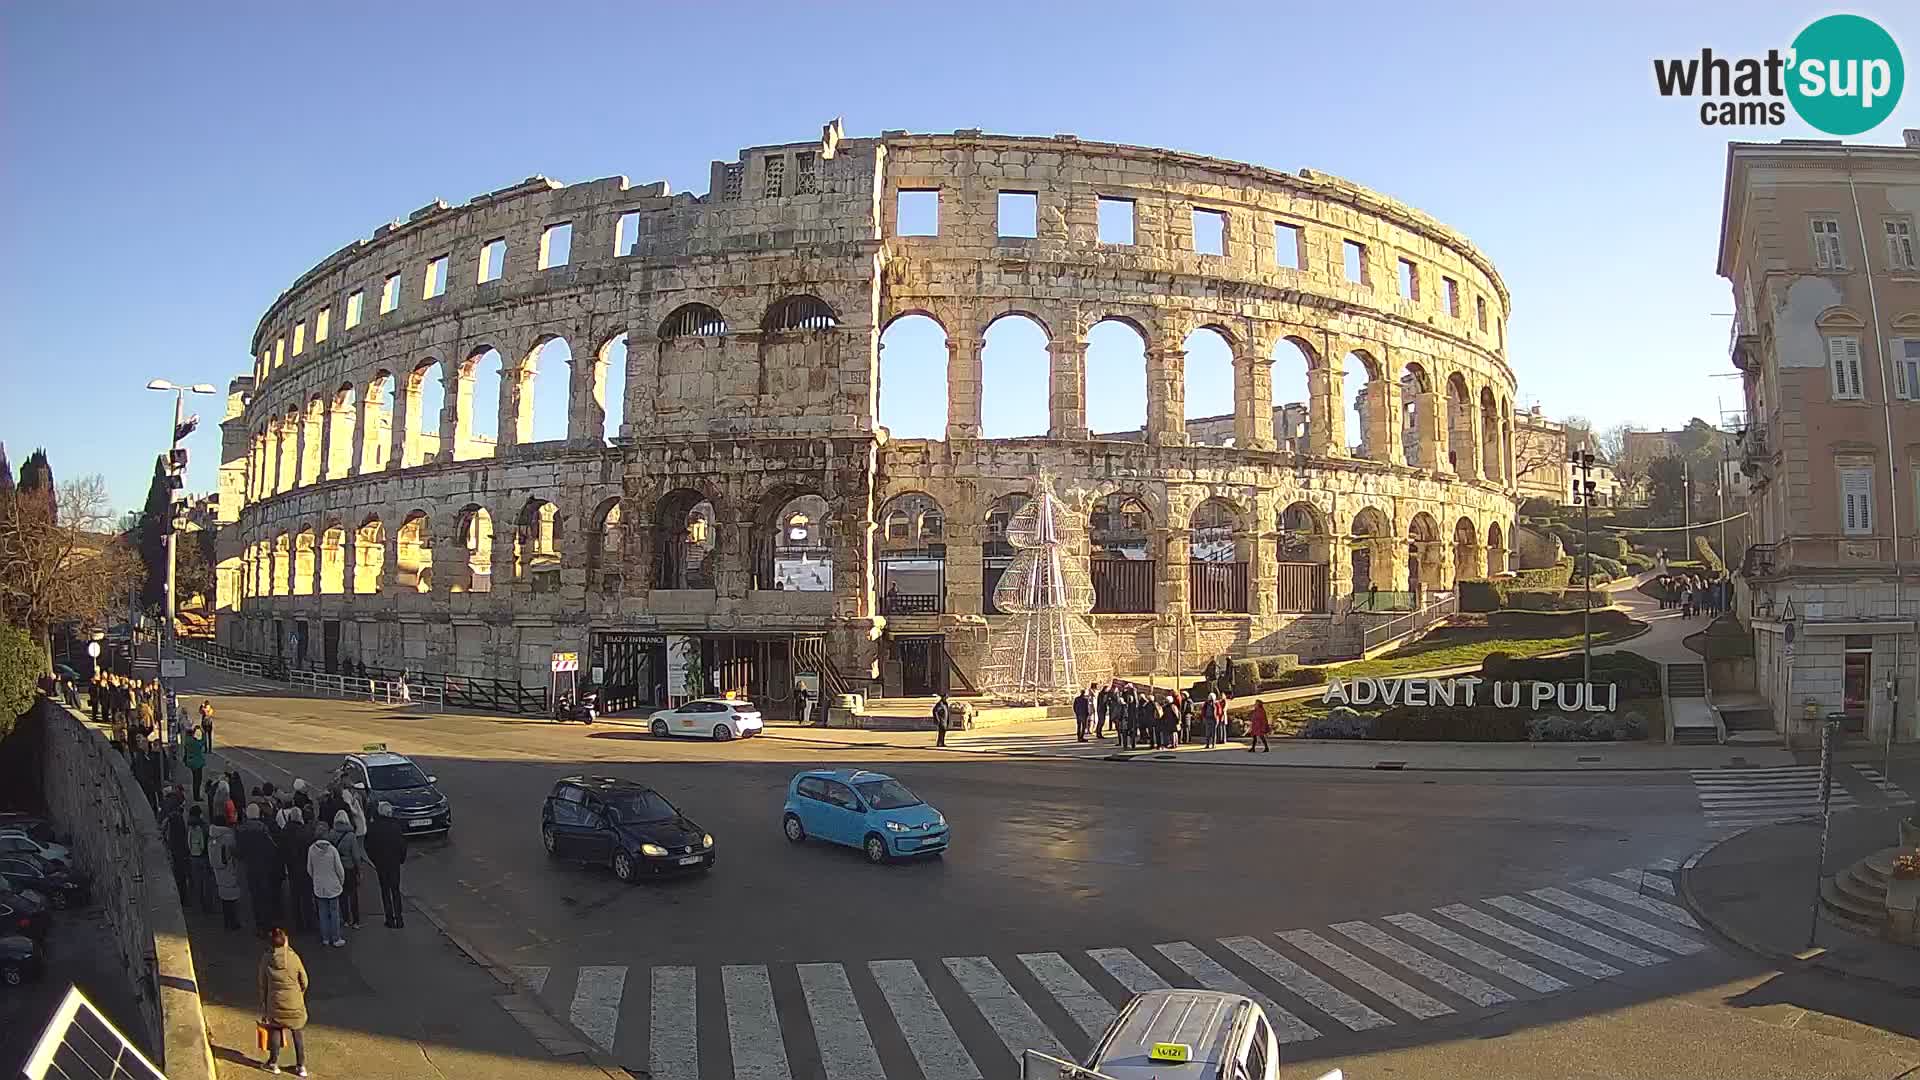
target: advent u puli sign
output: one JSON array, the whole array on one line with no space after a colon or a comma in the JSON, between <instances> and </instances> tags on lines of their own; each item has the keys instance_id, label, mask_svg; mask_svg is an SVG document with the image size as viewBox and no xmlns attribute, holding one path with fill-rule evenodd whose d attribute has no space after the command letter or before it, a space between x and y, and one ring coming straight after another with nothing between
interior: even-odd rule
<instances>
[{"instance_id":1,"label":"advent u puli sign","mask_svg":"<svg viewBox=\"0 0 1920 1080\"><path fill-rule=\"evenodd\" d=\"M1456 678L1379 679L1375 678L1331 679L1322 696L1323 704L1338 705L1472 706L1489 704L1496 708L1556 709L1563 711L1613 712L1617 706L1617 685L1607 683L1605 701L1598 700L1597 686L1579 683L1555 683L1536 681L1493 681L1472 676Z\"/></svg>"}]
</instances>

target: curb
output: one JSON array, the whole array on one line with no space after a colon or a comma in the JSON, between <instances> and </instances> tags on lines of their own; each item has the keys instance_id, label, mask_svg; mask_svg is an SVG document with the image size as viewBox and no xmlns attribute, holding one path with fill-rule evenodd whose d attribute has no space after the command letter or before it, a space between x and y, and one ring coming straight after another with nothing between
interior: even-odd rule
<instances>
[{"instance_id":1,"label":"curb","mask_svg":"<svg viewBox=\"0 0 1920 1080\"><path fill-rule=\"evenodd\" d=\"M1855 972L1828 959L1830 953L1823 947L1815 956L1807 957L1760 942L1732 929L1726 922L1714 916L1710 907L1701 900L1694 890L1692 878L1696 865L1706 856L1719 847L1750 832L1782 823L1766 822L1745 828L1704 846L1684 860L1675 878L1679 896L1689 911L1707 928L1737 947L1785 970L1816 970L1869 988L1892 991L1905 996L1920 996L1920 982L1901 983ZM1830 929L1841 930L1828 924Z\"/></svg>"}]
</instances>

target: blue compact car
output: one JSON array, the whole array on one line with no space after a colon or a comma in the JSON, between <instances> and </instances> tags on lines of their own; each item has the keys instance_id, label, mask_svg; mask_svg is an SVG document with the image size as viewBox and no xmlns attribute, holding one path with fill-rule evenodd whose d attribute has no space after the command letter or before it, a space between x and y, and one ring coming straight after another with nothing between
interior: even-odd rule
<instances>
[{"instance_id":1,"label":"blue compact car","mask_svg":"<svg viewBox=\"0 0 1920 1080\"><path fill-rule=\"evenodd\" d=\"M942 854L949 844L949 829L943 816L895 778L866 770L816 770L798 773L790 783L783 811L783 829L788 840L797 844L811 837L861 849L871 863L882 863L892 858Z\"/></svg>"}]
</instances>

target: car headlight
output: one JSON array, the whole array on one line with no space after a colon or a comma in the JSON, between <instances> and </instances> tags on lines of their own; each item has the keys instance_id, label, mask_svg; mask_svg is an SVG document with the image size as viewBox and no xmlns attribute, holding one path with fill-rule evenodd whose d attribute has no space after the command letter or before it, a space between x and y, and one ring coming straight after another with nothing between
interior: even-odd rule
<instances>
[{"instance_id":1,"label":"car headlight","mask_svg":"<svg viewBox=\"0 0 1920 1080\"><path fill-rule=\"evenodd\" d=\"M668 854L665 848L659 845L651 843L642 843L640 850L645 855L655 857L663 857Z\"/></svg>"},{"instance_id":2,"label":"car headlight","mask_svg":"<svg viewBox=\"0 0 1920 1080\"><path fill-rule=\"evenodd\" d=\"M715 842L710 834L703 834L702 841L702 846L706 848L711 848Z\"/></svg>"},{"instance_id":3,"label":"car headlight","mask_svg":"<svg viewBox=\"0 0 1920 1080\"><path fill-rule=\"evenodd\" d=\"M891 832L900 833L911 831L911 827L895 821L886 821L884 824L886 829Z\"/></svg>"},{"instance_id":4,"label":"car headlight","mask_svg":"<svg viewBox=\"0 0 1920 1080\"><path fill-rule=\"evenodd\" d=\"M934 823L934 827L939 828L944 828L947 824L943 814L936 814L936 819Z\"/></svg>"}]
</instances>

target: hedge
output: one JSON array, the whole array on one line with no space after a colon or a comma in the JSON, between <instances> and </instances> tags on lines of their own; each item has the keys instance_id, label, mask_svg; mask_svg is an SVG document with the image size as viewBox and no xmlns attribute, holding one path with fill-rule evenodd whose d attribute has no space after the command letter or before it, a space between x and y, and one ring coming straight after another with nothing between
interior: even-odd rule
<instances>
[{"instance_id":1,"label":"hedge","mask_svg":"<svg viewBox=\"0 0 1920 1080\"><path fill-rule=\"evenodd\" d=\"M1549 589L1564 590L1572 578L1573 562L1571 558L1563 558L1556 565L1549 567L1517 571L1510 580L1512 587L1523 589Z\"/></svg>"},{"instance_id":2,"label":"hedge","mask_svg":"<svg viewBox=\"0 0 1920 1080\"><path fill-rule=\"evenodd\" d=\"M1655 559L1635 551L1630 551L1620 559L1628 570L1636 574L1650 570L1655 566Z\"/></svg>"},{"instance_id":3,"label":"hedge","mask_svg":"<svg viewBox=\"0 0 1920 1080\"><path fill-rule=\"evenodd\" d=\"M1544 518L1549 517L1557 511L1558 505L1554 500L1538 496L1526 498L1520 505L1519 512L1523 517Z\"/></svg>"},{"instance_id":4,"label":"hedge","mask_svg":"<svg viewBox=\"0 0 1920 1080\"><path fill-rule=\"evenodd\" d=\"M1601 535L1594 538L1588 549L1592 554L1616 560L1622 560L1630 552L1626 540L1616 535Z\"/></svg>"},{"instance_id":5,"label":"hedge","mask_svg":"<svg viewBox=\"0 0 1920 1080\"><path fill-rule=\"evenodd\" d=\"M37 693L37 682L45 673L45 652L30 632L0 622L0 738L10 732L16 718L32 707Z\"/></svg>"},{"instance_id":6,"label":"hedge","mask_svg":"<svg viewBox=\"0 0 1920 1080\"><path fill-rule=\"evenodd\" d=\"M1297 654L1271 654L1234 658L1232 692L1238 698L1260 692L1283 688L1292 684L1285 679L1301 665Z\"/></svg>"},{"instance_id":7,"label":"hedge","mask_svg":"<svg viewBox=\"0 0 1920 1080\"><path fill-rule=\"evenodd\" d=\"M1581 556L1590 562L1594 581L1608 581L1628 576L1624 563L1616 559L1597 555Z\"/></svg>"},{"instance_id":8,"label":"hedge","mask_svg":"<svg viewBox=\"0 0 1920 1080\"><path fill-rule=\"evenodd\" d=\"M1618 686L1620 700L1661 697L1661 665L1633 652L1617 651L1595 655L1592 659L1592 681L1597 686ZM1506 653L1494 652L1484 658L1481 669L1482 678L1505 681L1578 682L1582 679L1584 656L1577 653L1559 657L1515 658Z\"/></svg>"},{"instance_id":9,"label":"hedge","mask_svg":"<svg viewBox=\"0 0 1920 1080\"><path fill-rule=\"evenodd\" d=\"M1489 705L1463 706L1408 706L1400 705L1373 716L1372 737L1382 740L1496 742L1528 741L1527 715L1517 710L1493 708Z\"/></svg>"}]
</instances>

